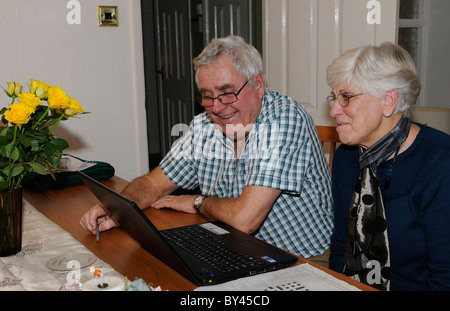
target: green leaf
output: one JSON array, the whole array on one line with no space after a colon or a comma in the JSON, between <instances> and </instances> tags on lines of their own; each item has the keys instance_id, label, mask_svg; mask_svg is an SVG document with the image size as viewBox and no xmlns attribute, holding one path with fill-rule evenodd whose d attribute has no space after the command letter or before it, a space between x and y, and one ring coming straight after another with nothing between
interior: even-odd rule
<instances>
[{"instance_id":1,"label":"green leaf","mask_svg":"<svg viewBox=\"0 0 450 311\"><path fill-rule=\"evenodd\" d=\"M53 153L51 154L53 155L47 155L48 159L48 160L52 166L56 168L59 165L61 157L62 157L62 152L58 151Z\"/></svg>"},{"instance_id":2,"label":"green leaf","mask_svg":"<svg viewBox=\"0 0 450 311\"><path fill-rule=\"evenodd\" d=\"M48 173L43 165L34 162L30 162L28 163L27 163L31 168L33 172L43 175L49 174Z\"/></svg>"},{"instance_id":3,"label":"green leaf","mask_svg":"<svg viewBox=\"0 0 450 311\"><path fill-rule=\"evenodd\" d=\"M8 137L6 138L10 140L12 139L14 135L14 131L15 127L4 127L0 135L3 136Z\"/></svg>"},{"instance_id":4,"label":"green leaf","mask_svg":"<svg viewBox=\"0 0 450 311\"><path fill-rule=\"evenodd\" d=\"M31 151L39 151L39 144L38 140L34 139L33 138L30 142L31 147Z\"/></svg>"},{"instance_id":5,"label":"green leaf","mask_svg":"<svg viewBox=\"0 0 450 311\"><path fill-rule=\"evenodd\" d=\"M29 155L26 151L26 150L23 149L22 146L19 145L18 147L20 158L25 159L27 159Z\"/></svg>"},{"instance_id":6,"label":"green leaf","mask_svg":"<svg viewBox=\"0 0 450 311\"><path fill-rule=\"evenodd\" d=\"M48 173L55 181L56 179L54 172L52 168L48 162L44 162L44 166L45 166Z\"/></svg>"},{"instance_id":7,"label":"green leaf","mask_svg":"<svg viewBox=\"0 0 450 311\"><path fill-rule=\"evenodd\" d=\"M13 142L9 143L9 144L5 146L6 155L7 157L11 157L11 153L12 153L14 146L14 142Z\"/></svg>"},{"instance_id":8,"label":"green leaf","mask_svg":"<svg viewBox=\"0 0 450 311\"><path fill-rule=\"evenodd\" d=\"M30 144L30 139L23 135L19 132L18 131L17 136L21 144L26 148L30 147L31 143Z\"/></svg>"},{"instance_id":9,"label":"green leaf","mask_svg":"<svg viewBox=\"0 0 450 311\"><path fill-rule=\"evenodd\" d=\"M24 168L25 167L21 164L17 165L16 164L13 168L12 173L13 178L15 176L17 176L23 172Z\"/></svg>"},{"instance_id":10,"label":"green leaf","mask_svg":"<svg viewBox=\"0 0 450 311\"><path fill-rule=\"evenodd\" d=\"M4 136L0 136L0 145L7 145L9 143L9 139L8 138Z\"/></svg>"},{"instance_id":11,"label":"green leaf","mask_svg":"<svg viewBox=\"0 0 450 311\"><path fill-rule=\"evenodd\" d=\"M17 147L15 147L12 151L10 156L13 161L17 161L18 160L20 155L19 151Z\"/></svg>"},{"instance_id":12,"label":"green leaf","mask_svg":"<svg viewBox=\"0 0 450 311\"><path fill-rule=\"evenodd\" d=\"M69 147L69 145L65 139L57 138L51 141L51 143L57 147L61 151Z\"/></svg>"},{"instance_id":13,"label":"green leaf","mask_svg":"<svg viewBox=\"0 0 450 311\"><path fill-rule=\"evenodd\" d=\"M37 163L41 164L45 164L46 162L46 156L45 158L44 154L41 153L37 155L37 157L34 162Z\"/></svg>"},{"instance_id":14,"label":"green leaf","mask_svg":"<svg viewBox=\"0 0 450 311\"><path fill-rule=\"evenodd\" d=\"M0 156L4 158L6 157L6 146L2 145L4 146L0 146Z\"/></svg>"},{"instance_id":15,"label":"green leaf","mask_svg":"<svg viewBox=\"0 0 450 311\"><path fill-rule=\"evenodd\" d=\"M64 149L68 147L68 143L63 139L58 138L53 140L52 140L48 143L45 145L44 150L48 160L53 167L57 167L60 161Z\"/></svg>"}]
</instances>

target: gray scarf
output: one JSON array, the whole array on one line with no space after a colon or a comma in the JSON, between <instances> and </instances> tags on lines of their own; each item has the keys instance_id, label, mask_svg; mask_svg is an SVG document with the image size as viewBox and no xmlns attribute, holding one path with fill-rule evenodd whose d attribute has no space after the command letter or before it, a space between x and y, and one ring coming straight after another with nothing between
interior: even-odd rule
<instances>
[{"instance_id":1,"label":"gray scarf","mask_svg":"<svg viewBox=\"0 0 450 311\"><path fill-rule=\"evenodd\" d=\"M389 290L390 282L390 262L386 215L379 185L377 170L378 165L384 162L395 152L394 160L402 144L406 139L409 133L411 122L404 115L394 129L368 149L359 148L359 156L360 173L355 188L350 208L349 215L347 243L344 259L344 274L364 283L381 290ZM389 184L389 179L385 182Z\"/></svg>"}]
</instances>

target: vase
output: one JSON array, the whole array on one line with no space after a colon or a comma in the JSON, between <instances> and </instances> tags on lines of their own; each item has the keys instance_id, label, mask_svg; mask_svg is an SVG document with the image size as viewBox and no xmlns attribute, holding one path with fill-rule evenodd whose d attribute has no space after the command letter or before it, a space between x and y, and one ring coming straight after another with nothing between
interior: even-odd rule
<instances>
[{"instance_id":1,"label":"vase","mask_svg":"<svg viewBox=\"0 0 450 311\"><path fill-rule=\"evenodd\" d=\"M1 190L0 193L0 257L9 256L14 255L21 251L22 237L22 186L18 189L10 191L6 190Z\"/></svg>"}]
</instances>

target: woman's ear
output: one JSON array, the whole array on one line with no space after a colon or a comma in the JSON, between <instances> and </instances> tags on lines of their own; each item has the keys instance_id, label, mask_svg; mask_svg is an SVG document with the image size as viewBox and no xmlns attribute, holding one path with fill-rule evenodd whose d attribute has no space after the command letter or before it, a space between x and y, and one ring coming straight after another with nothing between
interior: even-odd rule
<instances>
[{"instance_id":1,"label":"woman's ear","mask_svg":"<svg viewBox=\"0 0 450 311\"><path fill-rule=\"evenodd\" d=\"M392 116L395 110L397 103L399 95L398 90L396 89L392 89L386 93L386 95L383 101L383 111L385 116L388 117Z\"/></svg>"}]
</instances>

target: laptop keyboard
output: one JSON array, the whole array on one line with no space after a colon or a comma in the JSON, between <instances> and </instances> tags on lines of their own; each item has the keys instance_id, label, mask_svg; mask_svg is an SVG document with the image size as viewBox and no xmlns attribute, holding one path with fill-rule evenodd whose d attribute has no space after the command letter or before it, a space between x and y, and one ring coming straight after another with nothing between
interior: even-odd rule
<instances>
[{"instance_id":1,"label":"laptop keyboard","mask_svg":"<svg viewBox=\"0 0 450 311\"><path fill-rule=\"evenodd\" d=\"M187 227L183 227L161 231L161 233L165 238L196 257L205 262L219 271L224 272L237 271L247 269L253 269L264 266L264 261L248 255L241 255L225 246L223 242L218 239L211 233L197 226L189 226Z\"/></svg>"}]
</instances>

